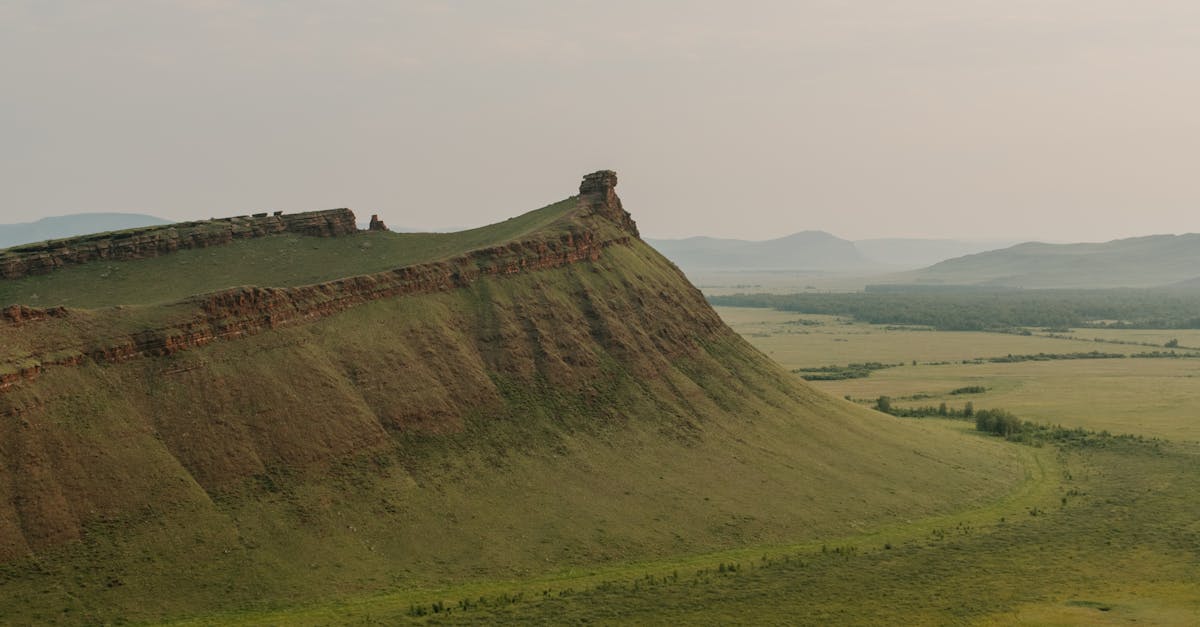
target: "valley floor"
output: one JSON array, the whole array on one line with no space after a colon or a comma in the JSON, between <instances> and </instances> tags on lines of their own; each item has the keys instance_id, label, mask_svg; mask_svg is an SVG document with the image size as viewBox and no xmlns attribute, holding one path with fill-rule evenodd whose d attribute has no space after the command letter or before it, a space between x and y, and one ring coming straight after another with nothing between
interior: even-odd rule
<instances>
[{"instance_id":1,"label":"valley floor","mask_svg":"<svg viewBox=\"0 0 1200 627\"><path fill-rule=\"evenodd\" d=\"M1194 442L1200 440L1200 330L1076 329L1051 332L1039 329L1028 329L1029 335L980 332L938 331L909 327L860 323L845 318L736 307L717 307L726 322L760 350L792 371L877 361L885 367L860 378L811 382L836 397L846 397L867 404L887 395L897 407L936 406L945 401L950 408L961 408L969 401L977 408L1003 408L1034 422ZM1024 360L1024 356L1077 356L1092 352L1131 356L1126 358ZM1156 353L1176 353L1172 358L1136 357ZM994 362L1009 356L1018 356L1013 362ZM982 392L962 392L968 388L983 388Z\"/></svg>"}]
</instances>

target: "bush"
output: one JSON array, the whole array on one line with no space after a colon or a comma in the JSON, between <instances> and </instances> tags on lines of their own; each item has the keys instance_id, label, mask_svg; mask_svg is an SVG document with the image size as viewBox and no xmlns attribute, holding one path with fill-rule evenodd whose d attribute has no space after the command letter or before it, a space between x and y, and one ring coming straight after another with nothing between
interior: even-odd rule
<instances>
[{"instance_id":1,"label":"bush","mask_svg":"<svg viewBox=\"0 0 1200 627\"><path fill-rule=\"evenodd\" d=\"M879 396L876 402L876 409L881 412L890 414L893 410L890 397L886 396Z\"/></svg>"},{"instance_id":2,"label":"bush","mask_svg":"<svg viewBox=\"0 0 1200 627\"><path fill-rule=\"evenodd\" d=\"M989 410L981 410L975 413L976 430L1008 437L1021 431L1024 423L1010 412L1000 409L991 409Z\"/></svg>"},{"instance_id":3,"label":"bush","mask_svg":"<svg viewBox=\"0 0 1200 627\"><path fill-rule=\"evenodd\" d=\"M975 394L983 393L987 391L987 387L975 385L977 386L967 386L954 389L949 393L952 395Z\"/></svg>"}]
</instances>

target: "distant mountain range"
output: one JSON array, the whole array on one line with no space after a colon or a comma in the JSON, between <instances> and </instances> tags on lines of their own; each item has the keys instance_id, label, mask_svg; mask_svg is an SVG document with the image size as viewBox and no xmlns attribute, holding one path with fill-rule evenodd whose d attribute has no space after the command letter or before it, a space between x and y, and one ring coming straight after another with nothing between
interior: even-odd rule
<instances>
[{"instance_id":1,"label":"distant mountain range","mask_svg":"<svg viewBox=\"0 0 1200 627\"><path fill-rule=\"evenodd\" d=\"M1094 243L1054 244L1035 242L1024 243L938 239L877 239L849 241L821 231L805 231L777 239L758 241L696 237L684 239L651 239L647 241L688 273L776 271L804 271L864 276L877 275L879 284L897 284L1034 288L1200 287L1200 234L1154 235Z\"/></svg>"},{"instance_id":2,"label":"distant mountain range","mask_svg":"<svg viewBox=\"0 0 1200 627\"><path fill-rule=\"evenodd\" d=\"M763 241L695 237L683 239L647 239L649 243L686 271L806 270L823 272L882 273L919 268L950 258L1011 245L1013 241L976 241L937 239L910 239L898 238L849 241L822 231L803 231L785 237Z\"/></svg>"},{"instance_id":3,"label":"distant mountain range","mask_svg":"<svg viewBox=\"0 0 1200 627\"><path fill-rule=\"evenodd\" d=\"M127 213L86 213L44 218L34 222L14 224L0 224L0 249L30 243L94 233L165 224L167 220L148 215Z\"/></svg>"},{"instance_id":4,"label":"distant mountain range","mask_svg":"<svg viewBox=\"0 0 1200 627\"><path fill-rule=\"evenodd\" d=\"M1032 242L943 261L924 269L889 277L897 281L925 284L966 285L1031 288L1093 288L1183 286L1200 286L1200 233L1179 235L1156 235L1123 239L1100 243L1052 244Z\"/></svg>"},{"instance_id":5,"label":"distant mountain range","mask_svg":"<svg viewBox=\"0 0 1200 627\"><path fill-rule=\"evenodd\" d=\"M891 238L859 240L854 244L864 256L878 262L890 265L913 268L922 268L946 260L1010 246L1017 244L1019 240L965 240L943 239Z\"/></svg>"},{"instance_id":6,"label":"distant mountain range","mask_svg":"<svg viewBox=\"0 0 1200 627\"><path fill-rule=\"evenodd\" d=\"M864 257L853 243L821 231L807 231L772 240L760 241L698 237L677 240L655 239L646 240L657 250L686 271L739 270L789 270L793 269L853 271L860 270L880 270L879 264Z\"/></svg>"}]
</instances>

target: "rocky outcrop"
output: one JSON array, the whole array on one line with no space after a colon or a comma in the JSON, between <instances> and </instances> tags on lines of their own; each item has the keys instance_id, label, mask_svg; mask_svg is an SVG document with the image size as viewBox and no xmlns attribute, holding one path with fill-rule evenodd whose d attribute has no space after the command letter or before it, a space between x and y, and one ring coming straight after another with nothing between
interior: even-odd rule
<instances>
[{"instance_id":1,"label":"rocky outcrop","mask_svg":"<svg viewBox=\"0 0 1200 627\"><path fill-rule=\"evenodd\" d=\"M253 238L282 233L292 233L321 237L330 237L351 234L357 231L354 213L345 208L290 214L279 212L184 223L91 235L20 246L0 251L0 278L12 279L49 272L61 267L103 260L128 260L161 256L178 250L223 245L237 239Z\"/></svg>"},{"instance_id":2,"label":"rocky outcrop","mask_svg":"<svg viewBox=\"0 0 1200 627\"><path fill-rule=\"evenodd\" d=\"M19 325L28 322L45 320L51 318L59 318L67 316L67 311L64 307L42 308L35 308L22 305L12 305L0 310L0 320L15 325Z\"/></svg>"},{"instance_id":3,"label":"rocky outcrop","mask_svg":"<svg viewBox=\"0 0 1200 627\"><path fill-rule=\"evenodd\" d=\"M615 191L615 187L618 181L616 172L609 170L602 170L584 176L579 189L581 202L589 207L594 213L604 216L617 223L635 236L640 236L636 224L629 213L625 211L620 200Z\"/></svg>"},{"instance_id":4,"label":"rocky outcrop","mask_svg":"<svg viewBox=\"0 0 1200 627\"><path fill-rule=\"evenodd\" d=\"M383 221L379 219L378 214L372 214L368 228L369 231L387 231L389 230Z\"/></svg>"}]
</instances>

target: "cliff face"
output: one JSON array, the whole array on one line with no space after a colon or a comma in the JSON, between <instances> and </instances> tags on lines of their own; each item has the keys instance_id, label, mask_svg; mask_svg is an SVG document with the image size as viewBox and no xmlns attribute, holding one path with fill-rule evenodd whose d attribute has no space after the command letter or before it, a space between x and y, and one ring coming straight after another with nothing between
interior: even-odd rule
<instances>
[{"instance_id":1,"label":"cliff face","mask_svg":"<svg viewBox=\"0 0 1200 627\"><path fill-rule=\"evenodd\" d=\"M273 215L260 214L214 220L184 223L84 236L0 250L0 278L9 279L49 272L60 267L102 260L129 260L160 256L178 250L223 245L237 239L253 238L287 232L320 237L340 236L356 232L355 215L348 209L329 210L290 214L277 212Z\"/></svg>"}]
</instances>

